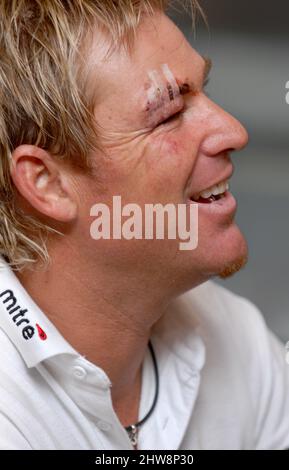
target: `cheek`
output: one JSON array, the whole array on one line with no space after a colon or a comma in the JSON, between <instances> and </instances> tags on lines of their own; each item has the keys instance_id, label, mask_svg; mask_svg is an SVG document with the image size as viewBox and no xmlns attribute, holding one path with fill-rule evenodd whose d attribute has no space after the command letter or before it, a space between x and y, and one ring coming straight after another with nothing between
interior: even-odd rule
<instances>
[{"instance_id":1,"label":"cheek","mask_svg":"<svg viewBox=\"0 0 289 470\"><path fill-rule=\"evenodd\" d=\"M176 138L168 137L166 140L164 147L165 148L165 152L167 156L171 156L174 158L175 158L183 151L183 147L180 141L175 139Z\"/></svg>"},{"instance_id":2,"label":"cheek","mask_svg":"<svg viewBox=\"0 0 289 470\"><path fill-rule=\"evenodd\" d=\"M166 135L161 137L154 138L150 146L149 153L149 162L155 167L163 167L163 165L169 165L173 167L179 165L179 160L181 160L181 156L184 156L185 152L185 147L182 141L179 137L175 136L170 136Z\"/></svg>"},{"instance_id":3,"label":"cheek","mask_svg":"<svg viewBox=\"0 0 289 470\"><path fill-rule=\"evenodd\" d=\"M166 135L154 137L147 148L144 161L146 166L145 170L146 178L146 184L149 184L150 193L157 194L160 199L164 198L165 200L170 199L175 192L174 199L181 192L188 177L191 163L191 155L186 145L179 136Z\"/></svg>"},{"instance_id":4,"label":"cheek","mask_svg":"<svg viewBox=\"0 0 289 470\"><path fill-rule=\"evenodd\" d=\"M184 176L185 178L194 165L196 159L198 146L196 144L188 133L178 131L169 135L159 136L154 139L150 147L148 162L151 168L158 172L162 173L166 172L173 173L175 178Z\"/></svg>"}]
</instances>

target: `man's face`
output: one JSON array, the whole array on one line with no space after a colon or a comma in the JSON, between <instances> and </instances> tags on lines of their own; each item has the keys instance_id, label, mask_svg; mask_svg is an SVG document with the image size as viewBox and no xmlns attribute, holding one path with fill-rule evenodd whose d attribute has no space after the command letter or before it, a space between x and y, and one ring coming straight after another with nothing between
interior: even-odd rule
<instances>
[{"instance_id":1,"label":"man's face","mask_svg":"<svg viewBox=\"0 0 289 470\"><path fill-rule=\"evenodd\" d=\"M121 195L123 205L133 202L143 208L145 203L176 204L190 204L192 196L230 178L233 168L230 157L230 151L242 148L247 142L247 133L240 123L210 100L204 92L204 82L208 64L188 43L181 32L168 17L157 13L153 18L143 20L131 56L122 49L101 60L103 49L97 37L90 50L91 82L92 91L99 85L94 116L102 129L102 143L107 154L104 158L94 155L96 166L97 184L88 180L82 188L82 214L81 223L85 223L85 232L89 235L89 225L93 222L89 216L90 206L101 201L111 207L113 195ZM214 275L226 276L239 269L246 262L247 246L243 236L234 221L236 204L229 192L226 198L208 203L199 203L199 219L198 248L190 251L179 251L179 240L117 240L94 241L87 236L86 242L89 254L99 260L100 251L108 261L128 275L131 271L136 275L153 269L163 281L170 279L182 289L192 287ZM173 84L180 86L178 94ZM167 119L176 114L175 118Z\"/></svg>"}]
</instances>

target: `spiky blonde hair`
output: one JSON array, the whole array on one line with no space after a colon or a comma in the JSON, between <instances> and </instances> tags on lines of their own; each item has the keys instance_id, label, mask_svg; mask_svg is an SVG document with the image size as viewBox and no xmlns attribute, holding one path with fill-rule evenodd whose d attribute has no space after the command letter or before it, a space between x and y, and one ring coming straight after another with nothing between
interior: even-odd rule
<instances>
[{"instance_id":1,"label":"spiky blonde hair","mask_svg":"<svg viewBox=\"0 0 289 470\"><path fill-rule=\"evenodd\" d=\"M40 258L47 262L49 258L46 245L47 236L54 230L33 216L25 214L17 205L15 199L15 190L10 174L10 163L13 150L23 144L36 145L48 151L57 158L65 160L83 171L89 170L89 149L98 148L98 136L97 127L93 117L93 104L86 94L82 47L89 32L95 26L106 33L112 44L130 46L136 33L142 14L152 14L157 11L164 11L172 2L167 0L0 0L0 252L14 269L20 269ZM187 2L179 0L180 5L191 7L193 19L195 10L199 7L196 0L191 0Z\"/></svg>"}]
</instances>

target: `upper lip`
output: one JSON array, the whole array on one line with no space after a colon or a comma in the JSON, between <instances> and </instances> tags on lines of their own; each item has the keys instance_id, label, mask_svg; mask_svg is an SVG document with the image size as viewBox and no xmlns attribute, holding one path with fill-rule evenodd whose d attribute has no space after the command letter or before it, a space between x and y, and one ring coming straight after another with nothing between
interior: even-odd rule
<instances>
[{"instance_id":1,"label":"upper lip","mask_svg":"<svg viewBox=\"0 0 289 470\"><path fill-rule=\"evenodd\" d=\"M218 176L218 179L215 180L210 182L204 187L202 189L196 190L191 194L190 198L196 197L197 196L202 192L231 178L234 172L234 168L231 164L229 169L226 169L226 173L225 171L222 176Z\"/></svg>"}]
</instances>

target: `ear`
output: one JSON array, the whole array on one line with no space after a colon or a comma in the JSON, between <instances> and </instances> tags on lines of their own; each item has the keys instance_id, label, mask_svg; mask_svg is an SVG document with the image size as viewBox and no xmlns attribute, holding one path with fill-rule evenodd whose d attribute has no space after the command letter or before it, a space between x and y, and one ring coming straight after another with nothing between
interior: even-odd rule
<instances>
[{"instance_id":1,"label":"ear","mask_svg":"<svg viewBox=\"0 0 289 470\"><path fill-rule=\"evenodd\" d=\"M77 206L75 198L73 196L73 187L66 167L54 158L46 151L36 146L30 145L21 145L14 150L12 154L11 171L11 176L15 186L24 199L40 213L58 221L65 222L73 221L77 214Z\"/></svg>"}]
</instances>

